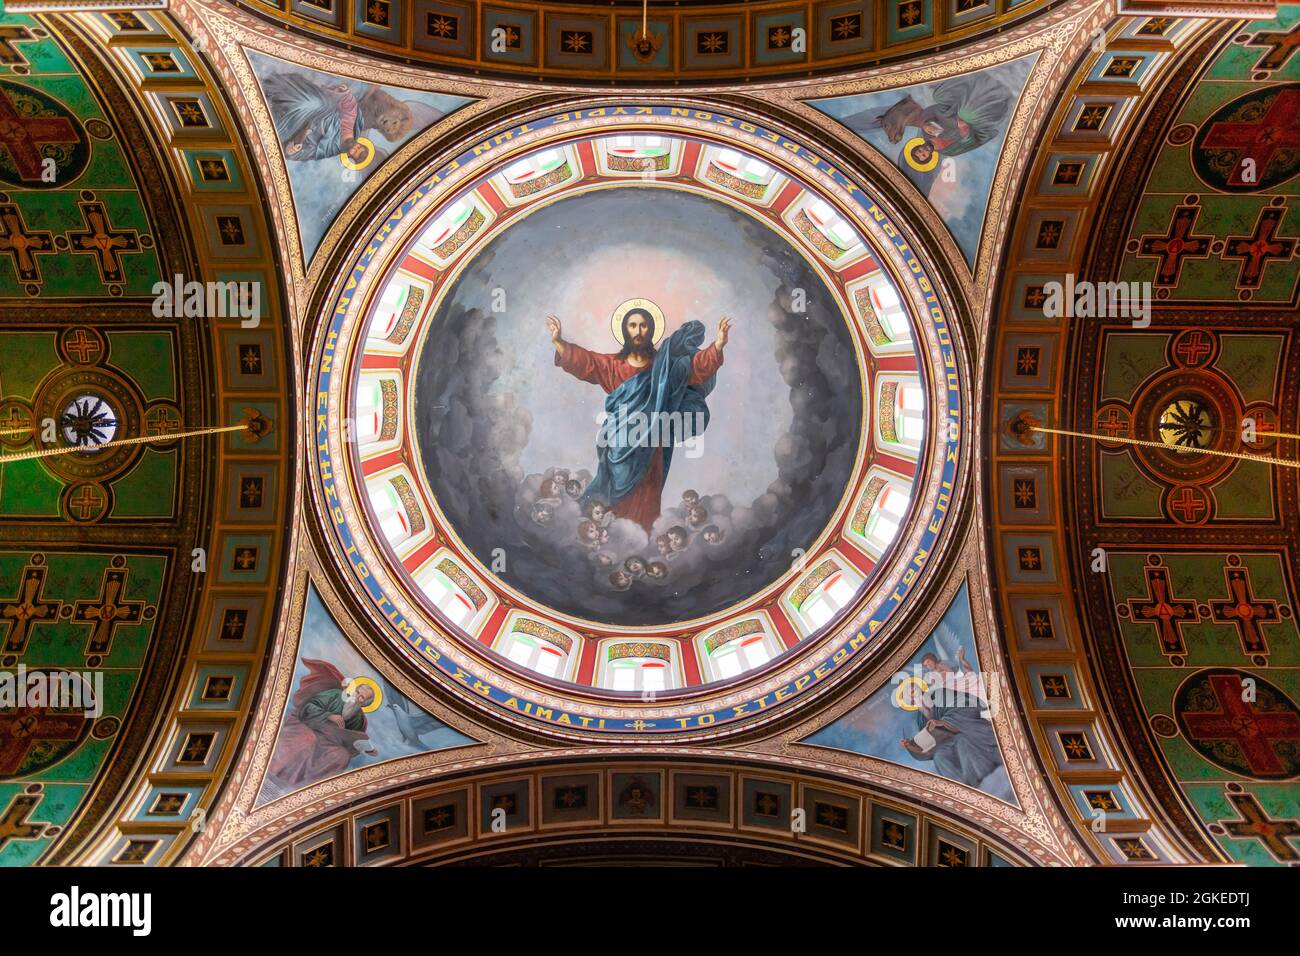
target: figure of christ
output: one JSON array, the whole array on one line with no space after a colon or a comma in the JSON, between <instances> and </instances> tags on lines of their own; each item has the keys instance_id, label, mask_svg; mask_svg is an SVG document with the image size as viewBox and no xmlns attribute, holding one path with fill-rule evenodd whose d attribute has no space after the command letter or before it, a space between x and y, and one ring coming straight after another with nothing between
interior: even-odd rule
<instances>
[{"instance_id":1,"label":"figure of christ","mask_svg":"<svg viewBox=\"0 0 1300 956\"><path fill-rule=\"evenodd\" d=\"M598 469L583 497L583 505L596 500L608 506L615 516L634 521L649 533L661 512L661 496L671 463L673 441L654 443L655 429L642 440L625 444L609 438L611 421L624 420L632 413L647 416L678 415L707 425L708 415L706 400L722 362L732 320L721 318L714 343L703 349L704 326L695 320L686 323L661 346L656 348L656 318L647 307L633 306L621 315L621 352L599 354L564 340L560 320L552 314L546 321L555 350L555 365L576 378L599 386L606 394L607 429L597 441Z\"/></svg>"}]
</instances>

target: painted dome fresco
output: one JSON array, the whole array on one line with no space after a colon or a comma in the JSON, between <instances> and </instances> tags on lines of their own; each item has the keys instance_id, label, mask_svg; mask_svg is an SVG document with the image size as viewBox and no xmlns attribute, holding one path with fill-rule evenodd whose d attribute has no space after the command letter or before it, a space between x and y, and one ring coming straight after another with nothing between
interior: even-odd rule
<instances>
[{"instance_id":1,"label":"painted dome fresco","mask_svg":"<svg viewBox=\"0 0 1300 956\"><path fill-rule=\"evenodd\" d=\"M97 887L41 884L41 867L94 866L157 898L155 935L193 903L192 888L151 875L172 865L221 880L224 868L406 867L647 865L997 868L1008 876L935 891L988 912L1018 890L1022 925L1061 933L1060 880L1031 870L1084 869L1094 901L1070 932L1141 914L1197 926L1173 894L1213 870L1226 891L1259 892L1248 911L1216 897L1194 916L1236 921L1274 906L1254 874L1300 863L1300 344L1300 3L1173 0L490 0L10 0L0 12L0 867L32 868L14 892L57 928L115 917ZM280 875L274 893L241 895L259 915L292 913L298 882ZM1169 877L1163 901L1114 882L1150 865ZM699 898L726 907L733 881L712 881ZM380 912L373 890L357 887L353 912ZM904 906L896 879L871 898ZM444 897L475 919L462 885Z\"/></svg>"},{"instance_id":2,"label":"painted dome fresco","mask_svg":"<svg viewBox=\"0 0 1300 956\"><path fill-rule=\"evenodd\" d=\"M932 394L945 326L941 309L922 313L925 296L904 252L867 210L883 213L865 193L848 196L830 166L772 154L756 125L749 137L732 135L731 117L666 105L642 108L606 107L530 123L536 142L497 161L481 149L453 190L427 176L371 242L335 308L334 351L352 355L320 384L345 415L342 428L322 419L321 459L327 492L375 547L375 559L357 546L352 521L336 524L340 544L369 585L390 573L394 635L420 653L448 634L438 660L469 651L512 683L569 685L569 692L637 705L770 673L815 649L834 654L838 625L866 609L876 632L901 605L899 548L926 507L935 516L935 482L960 434L946 387ZM719 714L668 713L655 723L640 706L628 728L712 726ZM340 492L338 455L348 464L360 502ZM555 714L586 726L580 712Z\"/></svg>"}]
</instances>

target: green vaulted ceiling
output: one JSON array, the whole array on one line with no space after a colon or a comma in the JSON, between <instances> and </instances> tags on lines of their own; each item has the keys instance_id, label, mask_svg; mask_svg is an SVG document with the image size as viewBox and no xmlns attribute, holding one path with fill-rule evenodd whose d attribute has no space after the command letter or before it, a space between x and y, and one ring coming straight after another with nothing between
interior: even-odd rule
<instances>
[{"instance_id":1,"label":"green vaulted ceiling","mask_svg":"<svg viewBox=\"0 0 1300 956\"><path fill-rule=\"evenodd\" d=\"M103 673L102 715L39 713L6 719L0 766L0 808L8 808L10 825L37 826L39 839L0 834L0 864L31 863L72 832L123 784L130 757L146 740L148 718L178 652L179 629L187 614L188 558L198 515L181 487L205 480L201 459L176 442L102 453L91 460L63 457L0 463L0 666ZM5 132L0 171L0 304L0 444L7 455L34 450L40 429L87 395L106 402L102 414L120 430L175 429L196 407L199 367L193 353L195 332L125 303L148 294L162 274L155 221L140 190L127 135L117 123L80 51L57 38L37 19L8 15L0 25L5 44L0 59L0 110Z\"/></svg>"},{"instance_id":2,"label":"green vaulted ceiling","mask_svg":"<svg viewBox=\"0 0 1300 956\"><path fill-rule=\"evenodd\" d=\"M0 15L0 669L100 675L103 709L94 715L0 704L0 864L390 863L529 849L539 835L682 834L784 859L956 866L1300 862L1300 468L1300 62L1300 4L1255 21L1200 18L1181 10L1122 17L1101 0L911 0L650 4L651 45L635 48L636 4L172 0L167 9ZM714 293L687 288L697 261L645 276L611 257L625 236L598 220L517 254L505 240L569 207L567 195L692 198L772 226L845 312L878 459L843 491L836 561L791 566L789 617L777 584L731 628L710 612L623 633L607 619L559 612L460 550L444 484L417 480L434 451L412 441L417 356L438 373L443 355L415 351L442 310L474 295L476 270L527 257L537 302L577 285L663 284L711 317ZM501 331L517 317L483 309L448 366L493 402L436 405L472 452L503 438L487 427L504 387L496 359L528 350ZM152 291L175 278L256 283L260 315L172 315ZM1051 282L1125 282L1151 293L1149 313L1061 315L1043 308ZM933 668L983 695L958 742L938 736L913 694ZM597 677L629 661L668 662L685 647L695 676L645 699ZM880 600L850 587L826 620L797 631L802 601L880 566ZM363 686L384 706L348 716L342 745L324 746L310 721ZM759 377L743 336L768 303L737 319L717 395ZM751 636L775 650L704 680L714 653ZM530 378L532 429L578 420ZM792 345L778 362L794 406L814 394ZM701 490L681 521L733 513ZM564 657L571 678L540 670L542 648ZM783 683L810 654L822 655L792 694ZM783 474L752 507L795 494ZM474 629L448 626L459 594ZM802 805L811 829L795 834L785 822ZM541 306L536 353L551 363ZM679 242L706 231L683 213Z\"/></svg>"},{"instance_id":3,"label":"green vaulted ceiling","mask_svg":"<svg viewBox=\"0 0 1300 956\"><path fill-rule=\"evenodd\" d=\"M268 332L217 326L155 308L154 284L177 274L198 279L210 272L210 246L194 239L204 207L176 199L200 157L221 162L227 186L219 212L255 239L253 210L233 204L239 172L234 153L211 131L204 157L161 149L156 116L134 86L149 67L174 73L185 55L175 47L111 54L102 42L113 21L101 16L82 30L56 18L10 15L0 18L0 457L0 669L103 679L100 706L95 714L33 706L0 708L0 865L69 860L103 840L105 855L144 859L158 850L158 840L132 843L102 828L116 815L134 816L157 801L141 768L154 763L153 749L178 734L175 765L190 777L180 792L195 800L224 740L171 729L167 719L184 679L197 680L184 664L190 645L227 625L231 648L254 649L260 611L249 592L223 603L205 589L212 579L267 581L274 548L251 531L273 519L281 494L275 467L282 447L264 434L278 420L276 339ZM250 665L236 661L214 673L223 709L237 707ZM62 445L140 436L151 441L50 457L39 453ZM259 417L259 435L185 438L182 433L235 423ZM176 100L202 102L214 130L217 114L190 74ZM266 263L228 254L221 267L264 268ZM203 689L186 707L212 709ZM244 534L221 532L222 525L242 518ZM245 460L237 474L226 466L231 454ZM266 316L277 308L268 286Z\"/></svg>"},{"instance_id":4,"label":"green vaulted ceiling","mask_svg":"<svg viewBox=\"0 0 1300 956\"><path fill-rule=\"evenodd\" d=\"M1187 86L1161 92L1159 121L1150 123L1110 204L1117 213L1098 237L1094 276L1152 283L1156 307L1149 329L1102 321L1082 322L1076 340L1080 367L1094 370L1076 383L1073 427L1127 438L1157 431L1175 442L1259 457L1297 459L1295 433L1300 432L1300 346L1295 319L1300 302L1300 164L1294 144L1300 119L1300 56L1295 55L1300 9L1287 6L1278 17L1219 31L1212 52ZM1108 574L1082 574L1117 714L1136 729L1134 745L1153 778L1172 782L1162 798L1171 813L1187 817L1229 861L1275 865L1300 860L1295 846L1268 831L1268 821L1300 819L1299 759L1300 641L1295 618L1300 568L1297 470L1254 461L1176 454L1104 443L1073 456L1077 546L1084 555L1102 547L1109 556ZM1243 423L1253 423L1255 435L1243 439Z\"/></svg>"},{"instance_id":5,"label":"green vaulted ceiling","mask_svg":"<svg viewBox=\"0 0 1300 956\"><path fill-rule=\"evenodd\" d=\"M1300 353L1295 337L1300 275L1295 138L1300 108L1297 8L1285 5L1276 19L1207 25L1158 84L1148 79L1159 52L1116 44L1096 57L1064 110L1015 241L1025 260L1003 285L1009 322L999 334L1000 375L997 537L1008 594L1005 612L1024 686L1034 701L1040 738L1063 776L1080 822L1103 820L1095 841L1116 860L1147 862L1192 857L1262 865L1294 864L1300 851L1285 835L1299 818L1300 636L1297 631L1297 448ZM1150 291L1151 311L1049 316L1042 311L1042 291L1066 273L1095 282L1122 281ZM1076 441L1026 432L1017 422L1067 429L1097 438ZM1146 115L1133 122L1127 108L1136 77L1146 80ZM1133 776L1117 776L1111 734L1133 755ZM1209 452L1193 454L1151 445L1153 441Z\"/></svg>"}]
</instances>

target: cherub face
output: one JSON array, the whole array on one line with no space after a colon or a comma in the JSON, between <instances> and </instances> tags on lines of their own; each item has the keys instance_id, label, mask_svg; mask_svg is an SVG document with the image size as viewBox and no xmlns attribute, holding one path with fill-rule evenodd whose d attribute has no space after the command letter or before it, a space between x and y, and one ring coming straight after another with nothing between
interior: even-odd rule
<instances>
[{"instance_id":1,"label":"cherub face","mask_svg":"<svg viewBox=\"0 0 1300 956\"><path fill-rule=\"evenodd\" d=\"M687 536L683 530L674 528L667 533L670 544L673 550L677 551L684 550L687 544Z\"/></svg>"},{"instance_id":2,"label":"cherub face","mask_svg":"<svg viewBox=\"0 0 1300 956\"><path fill-rule=\"evenodd\" d=\"M631 576L638 576L645 571L645 563L640 557L632 556L627 559L624 564L624 568Z\"/></svg>"},{"instance_id":3,"label":"cherub face","mask_svg":"<svg viewBox=\"0 0 1300 956\"><path fill-rule=\"evenodd\" d=\"M692 489L689 489L683 492L682 497L683 502L688 509L698 504L700 500L700 496L698 492Z\"/></svg>"},{"instance_id":4,"label":"cherub face","mask_svg":"<svg viewBox=\"0 0 1300 956\"><path fill-rule=\"evenodd\" d=\"M650 561L646 567L646 573L648 577L655 579L662 579L667 577L668 571L667 565L661 561Z\"/></svg>"},{"instance_id":5,"label":"cherub face","mask_svg":"<svg viewBox=\"0 0 1300 956\"><path fill-rule=\"evenodd\" d=\"M579 523L577 531L579 539L586 543L596 543L599 539L599 530L595 524L589 520L585 519Z\"/></svg>"},{"instance_id":6,"label":"cherub face","mask_svg":"<svg viewBox=\"0 0 1300 956\"><path fill-rule=\"evenodd\" d=\"M583 489L581 482L576 479L569 479L565 485L566 492L570 498L577 499L581 497Z\"/></svg>"},{"instance_id":7,"label":"cherub face","mask_svg":"<svg viewBox=\"0 0 1300 956\"><path fill-rule=\"evenodd\" d=\"M715 526L708 526L702 533L703 540L708 544L719 544L722 540L723 535L720 529Z\"/></svg>"},{"instance_id":8,"label":"cherub face","mask_svg":"<svg viewBox=\"0 0 1300 956\"><path fill-rule=\"evenodd\" d=\"M620 569L615 571L610 574L609 579L610 585L616 590L626 590L631 587L632 580L630 576Z\"/></svg>"},{"instance_id":9,"label":"cherub face","mask_svg":"<svg viewBox=\"0 0 1300 956\"><path fill-rule=\"evenodd\" d=\"M934 654L926 654L921 661L922 667L927 674L947 674L953 672L953 668L941 661Z\"/></svg>"},{"instance_id":10,"label":"cherub face","mask_svg":"<svg viewBox=\"0 0 1300 956\"><path fill-rule=\"evenodd\" d=\"M604 504L600 502L595 502L590 506L589 513L591 519L596 522L602 522L609 511Z\"/></svg>"},{"instance_id":11,"label":"cherub face","mask_svg":"<svg viewBox=\"0 0 1300 956\"><path fill-rule=\"evenodd\" d=\"M702 507L697 505L690 508L688 514L688 521L694 527L698 527L704 524L708 519L708 512Z\"/></svg>"},{"instance_id":12,"label":"cherub face","mask_svg":"<svg viewBox=\"0 0 1300 956\"><path fill-rule=\"evenodd\" d=\"M672 551L672 544L667 534L662 534L656 537L656 547L661 555L666 555Z\"/></svg>"}]
</instances>

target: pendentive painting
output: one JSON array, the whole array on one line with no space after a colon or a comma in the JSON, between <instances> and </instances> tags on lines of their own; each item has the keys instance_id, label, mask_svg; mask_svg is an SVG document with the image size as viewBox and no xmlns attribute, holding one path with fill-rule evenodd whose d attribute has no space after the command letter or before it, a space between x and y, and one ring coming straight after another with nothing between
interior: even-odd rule
<instances>
[{"instance_id":1,"label":"pendentive painting","mask_svg":"<svg viewBox=\"0 0 1300 956\"><path fill-rule=\"evenodd\" d=\"M1010 780L1003 760L993 722L998 687L996 675L982 673L976 651L968 589L963 585L937 626L907 664L889 682L844 716L805 739L805 743L868 755L934 773L1006 801L1015 802Z\"/></svg>"},{"instance_id":2,"label":"pendentive painting","mask_svg":"<svg viewBox=\"0 0 1300 956\"><path fill-rule=\"evenodd\" d=\"M467 548L506 585L564 614L617 626L655 626L687 621L720 611L774 583L822 534L843 500L861 449L865 402L861 360L842 311L818 270L803 253L764 222L725 202L682 190L632 186L584 192L544 205L490 241L468 264L438 305L415 372L416 433L422 462L438 505Z\"/></svg>"},{"instance_id":3,"label":"pendentive painting","mask_svg":"<svg viewBox=\"0 0 1300 956\"><path fill-rule=\"evenodd\" d=\"M305 262L309 262L331 224L358 187L397 149L453 111L473 101L468 98L364 82L294 64L250 50L247 56L264 98L287 169Z\"/></svg>"},{"instance_id":4,"label":"pendentive painting","mask_svg":"<svg viewBox=\"0 0 1300 956\"><path fill-rule=\"evenodd\" d=\"M949 229L968 264L974 267L991 187L1011 120L1036 59L1036 54L931 83L886 91L813 100L808 103L849 128L891 161L920 190Z\"/></svg>"},{"instance_id":5,"label":"pendentive painting","mask_svg":"<svg viewBox=\"0 0 1300 956\"><path fill-rule=\"evenodd\" d=\"M259 800L264 803L328 779L355 768L403 756L467 745L474 741L430 715L385 680L351 644L331 616L316 590L309 586L292 686Z\"/></svg>"}]
</instances>

